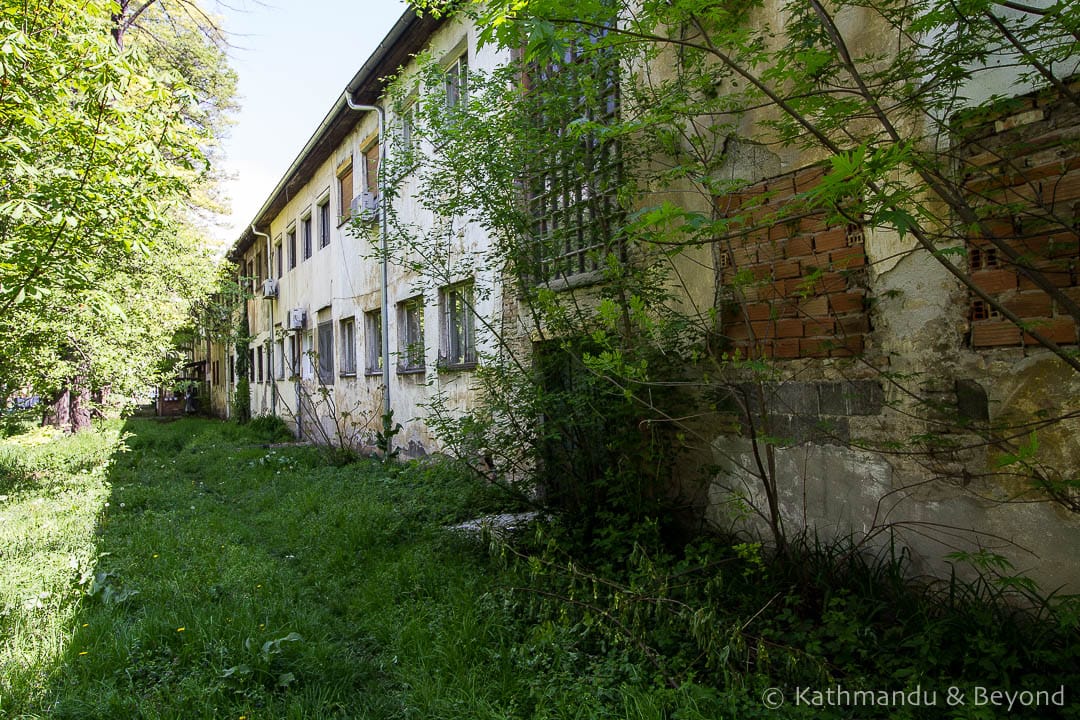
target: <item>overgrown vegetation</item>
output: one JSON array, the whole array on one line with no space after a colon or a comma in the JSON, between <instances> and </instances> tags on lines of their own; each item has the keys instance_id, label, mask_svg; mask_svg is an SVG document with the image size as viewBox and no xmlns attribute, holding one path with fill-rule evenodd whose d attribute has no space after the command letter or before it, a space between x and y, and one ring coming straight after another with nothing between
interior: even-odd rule
<instances>
[{"instance_id":1,"label":"overgrown vegetation","mask_svg":"<svg viewBox=\"0 0 1080 720\"><path fill-rule=\"evenodd\" d=\"M756 546L711 539L682 544L636 543L629 555L586 551L551 518L516 540L483 542L448 527L480 513L506 509L506 497L447 460L387 466L376 461L334 468L312 447L271 448L258 426L186 420L112 422L72 438L37 430L13 435L0 447L0 574L0 718L216 717L275 718L569 718L938 717L990 717L1002 708L943 705L947 687L973 688L1070 692L1080 684L1080 638L1076 603L1044 601L1031 613L1000 602L1025 586L1005 576L912 589L899 557L873 562L843 549L798 545L789 563L769 563ZM798 687L939 691L939 707L906 709L792 706ZM1067 707L1013 708L1016 717L1077 717L1074 697L1066 695ZM762 693L771 686L788 692L788 703L778 711L765 708Z\"/></svg>"},{"instance_id":2,"label":"overgrown vegetation","mask_svg":"<svg viewBox=\"0 0 1080 720\"><path fill-rule=\"evenodd\" d=\"M510 487L538 483L542 502L563 510L579 539L614 552L651 523L663 535L680 515L710 518L757 531L781 557L815 521L859 534L852 543L880 547L894 536L940 555L1010 540L940 515L927 522L905 507L935 493L1005 504L1039 502L1074 512L1078 482L1074 445L1075 407L1046 396L1031 413L992 393L1011 379L987 366L1034 356L1068 383L1077 383L1075 278L1076 208L1065 164L1075 144L1050 133L1040 139L1052 179L1026 178L1014 136L990 147L985 136L1011 116L1002 109L1057 103L1075 114L1078 16L1067 4L817 1L807 2L646 2L537 0L413 3L428 11L465 14L486 40L515 58L490 72L470 69L466 102L450 102L442 59L424 56L390 86L389 100L403 127L382 167L392 262L414 270L416 289L432 297L465 277L473 278L481 363L474 375L481 400L464 414L436 397L429 419L448 447L483 476ZM864 469L876 462L890 473L864 518L814 517L791 464L802 465L816 449ZM883 398L869 423L853 418L849 434L816 417L813 429L796 428L771 396L783 383L821 383L871 378ZM784 229L808 220L842 235L845 258L815 248L799 257ZM1015 288L1036 288L1048 318L1029 321L1009 309L1021 296L984 290L987 268L999 268ZM992 315L1016 338L1007 351L975 346L973 324ZM972 380L982 394L982 409L967 415L955 385ZM891 333L871 326L899 325L925 302L934 304L924 323ZM839 318L829 284L845 289L859 317ZM777 350L781 322L794 323L796 352L781 358ZM923 297L903 278L933 278L937 295ZM828 325L828 338L813 346L810 325ZM416 203L434 220L406 222ZM790 261L784 266L756 263L759 253ZM769 186L778 177L793 187L786 196ZM1057 340L1041 330L1061 320ZM813 181L784 172L813 169ZM492 241L484 247L473 240L479 229ZM1033 556L1017 542L1007 551Z\"/></svg>"}]
</instances>

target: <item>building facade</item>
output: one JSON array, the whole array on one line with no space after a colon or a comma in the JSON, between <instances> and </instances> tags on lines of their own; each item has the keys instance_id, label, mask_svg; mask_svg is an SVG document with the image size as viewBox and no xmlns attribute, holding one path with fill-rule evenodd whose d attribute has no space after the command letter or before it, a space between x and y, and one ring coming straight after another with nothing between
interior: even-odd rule
<instances>
[{"instance_id":1,"label":"building facade","mask_svg":"<svg viewBox=\"0 0 1080 720\"><path fill-rule=\"evenodd\" d=\"M389 232L378 168L410 143L409 97L387 101L383 77L418 71L421 53L440 69L427 83L450 105L460 102L469 69L495 70L510 56L477 45L477 29L465 21L419 18L410 11L358 72L230 253L253 292L245 308L251 337L247 353L252 414L279 414L304 438L369 446L390 416L403 427L394 442L406 454L418 455L440 447L424 420L435 400L452 411L466 410L476 396L475 368L482 353L496 351L495 328L525 356L565 338L527 310L524 295L540 287L550 302L588 313L603 305L606 256L654 265L671 290L669 303L705 329L701 356L686 362L700 395L669 413L698 444L686 443L674 474L684 487L697 483L697 511L716 526L753 527L771 512L785 528L883 545L898 535L931 565L951 549L999 551L1040 579L1080 583L1073 559L1080 540L1076 493L1079 375L1030 333L1076 352L1080 273L1076 225L1080 180L1074 138L1080 123L1066 96L1080 92L1074 79L1056 94L1018 92L1008 76L985 75L968 100L1012 94L1008 106L974 120L947 140L961 170L958 205L982 208L980 197L995 195L1007 214L982 211L962 235L938 234L961 260L958 275L910 234L805 204L827 175L829 152L775 139L776 106L766 104L741 112L721 136L704 138L721 153L707 188L731 181L734 190L701 196L674 182L627 200L614 188L626 165L593 137L530 158L519 191L529 209L535 266L526 288L512 285L499 266L481 270L466 258L488 251L494 238L458 213L441 214L406 174L392 198L394 220L444 239L435 257L380 252ZM624 217L669 201L731 227L673 254L631 245L618 227ZM572 139L574 124L601 125L633 107L629 86L615 78L577 99L559 137ZM838 16L836 28L856 54L884 53L890 29L867 7ZM210 349L215 409L225 414L238 360L230 348ZM1026 428L1039 430L1040 445L1014 476L999 463L1026 438ZM612 71L569 48L555 69L533 68L538 77L574 70ZM1028 502L1035 465L1055 468L1043 489L1060 492L1052 502ZM659 53L647 71L659 87L672 78L677 56ZM595 433L569 444L602 446L611 427L598 422ZM633 417L633 432L648 434L661 421ZM1051 228L1032 221L1049 208L1055 218ZM781 16L779 4L765 3L762 16ZM591 453L599 466L617 460L600 451ZM563 480L573 477L577 455L566 465Z\"/></svg>"},{"instance_id":2,"label":"building facade","mask_svg":"<svg viewBox=\"0 0 1080 720\"><path fill-rule=\"evenodd\" d=\"M468 406L478 351L484 347L483 327L492 319L499 300L498 278L492 273L478 275L465 266L455 274L452 258L475 252L487 243L485 235L470 223L437 217L414 201L407 184L392 200L395 219L418 228L449 222L444 250L451 263L446 282L433 287L403 263L389 261L384 253L387 228L379 175L382 156L401 150L409 142L407 118L383 98L386 76L417 71L414 56L423 53L442 65L446 103L461 102L467 68L491 68L501 61L496 51L477 51L476 28L457 20L436 21L407 10L369 60L360 68L229 254L249 295L245 309L249 334L247 363L252 415L275 414L287 420L301 438L370 449L389 414L401 428L393 443L407 455L420 455L438 447L423 421L425 404L438 395L451 410ZM214 413L228 417L238 379L236 349L215 344L207 349L211 363L222 368L211 385Z\"/></svg>"}]
</instances>

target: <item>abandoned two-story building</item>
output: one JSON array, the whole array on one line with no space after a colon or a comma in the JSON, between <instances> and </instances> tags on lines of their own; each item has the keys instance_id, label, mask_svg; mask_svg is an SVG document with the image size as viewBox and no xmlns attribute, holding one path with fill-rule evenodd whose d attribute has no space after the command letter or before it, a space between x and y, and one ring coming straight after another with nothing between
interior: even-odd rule
<instances>
[{"instance_id":1,"label":"abandoned two-story building","mask_svg":"<svg viewBox=\"0 0 1080 720\"><path fill-rule=\"evenodd\" d=\"M960 174L956 205L983 208L992 197L1006 210L966 218L949 238L954 271L915 236L804 204L826 175L829 152L769 138L776 107L749 108L729 128L716 174L739 181L737 189L697 201L696 209L731 229L673 256L639 249L623 256L664 267L677 303L708 327L707 350L724 370L709 376L709 401L664 418L686 416L685 432L701 441L681 455L678 476L686 483L707 473L698 509L716 525L754 526L756 517L794 529L884 542L895 533L931 563L950 549L991 549L1042 581L1080 583L1074 556L1080 545L1075 479L1080 471L1080 375L1064 358L1075 356L1080 275L1076 221L1080 199L1080 113L1073 100L1080 86L1070 79L1051 92L1018 88L1005 73L974 89L968 102L1011 92L1011 102L971 118L949 142ZM305 438L369 443L388 412L403 428L394 443L409 454L440 447L424 420L433 397L451 408L469 408L477 358L496 341L483 329L514 326L524 347L551 335L522 309L520 293L500 272L453 260L486 251L492 240L477 223L437 218L406 177L393 201L396 218L423 228L446 222L445 272L435 284L412 264L379 252L388 230L378 181L380 161L409 142L408 103L385 101L385 77L414 68L421 52L441 67L437 90L449 106L461 101L468 68L495 69L510 56L477 43L477 28L461 19L438 21L407 12L354 77L229 254L254 291L247 303L252 414L271 413L287 419ZM571 305L596 305L607 253L627 243L610 232L618 216L605 173L623 168L600 143L586 143L588 177L553 170L525 188L538 245L553 237L555 249L541 250L533 281ZM834 29L854 53L887 52L889 30L869 7L839 14ZM224 415L236 386L234 348L216 347L211 358L213 406ZM623 97L614 81L593 96L588 123L617 115ZM671 186L633 199L623 212L687 195ZM653 56L649 74L662 77L676 54ZM780 17L779 3L765 2L761 17ZM565 73L577 59L570 49L560 69ZM366 219L362 229L348 220L359 213Z\"/></svg>"},{"instance_id":2,"label":"abandoned two-story building","mask_svg":"<svg viewBox=\"0 0 1080 720\"><path fill-rule=\"evenodd\" d=\"M370 444L386 413L403 426L395 441L409 454L421 454L436 444L423 422L423 404L437 392L458 407L468 402L471 372L477 361L477 317L494 313L497 277L463 274L436 288L421 288L417 274L381 255L386 220L378 180L381 157L408 142L408 120L382 101L386 77L416 64L412 57L422 51L437 57L444 67L444 100L451 105L463 102L467 69L491 67L500 61L495 51L477 50L475 29L458 21L439 21L408 11L401 17L372 56L359 69L228 255L252 291L245 307L250 336L248 358L251 414L275 414L287 420L302 438L359 445ZM212 406L217 414L228 415L237 380L235 348L215 345L210 352ZM396 200L395 214L411 223L428 226L436 221L405 194ZM462 224L451 241L453 252L466 253L486 240L477 228ZM358 214L364 217L362 232L352 228Z\"/></svg>"}]
</instances>

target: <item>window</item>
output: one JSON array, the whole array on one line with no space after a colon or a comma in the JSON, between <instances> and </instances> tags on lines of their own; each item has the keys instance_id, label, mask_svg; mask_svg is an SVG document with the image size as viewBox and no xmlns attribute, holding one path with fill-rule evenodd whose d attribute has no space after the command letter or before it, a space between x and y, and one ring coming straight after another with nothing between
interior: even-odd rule
<instances>
[{"instance_id":1,"label":"window","mask_svg":"<svg viewBox=\"0 0 1080 720\"><path fill-rule=\"evenodd\" d=\"M400 115L401 125L401 146L404 151L412 150L414 124L415 120L414 116L415 104L411 104L403 109Z\"/></svg>"},{"instance_id":2,"label":"window","mask_svg":"<svg viewBox=\"0 0 1080 720\"><path fill-rule=\"evenodd\" d=\"M249 381L254 382L256 378L256 366L255 362L256 358L256 353L255 349L249 349Z\"/></svg>"},{"instance_id":3,"label":"window","mask_svg":"<svg viewBox=\"0 0 1080 720\"><path fill-rule=\"evenodd\" d=\"M467 100L467 58L464 53L448 67L444 76L446 99L447 108L455 108L459 106L464 106Z\"/></svg>"},{"instance_id":4,"label":"window","mask_svg":"<svg viewBox=\"0 0 1080 720\"><path fill-rule=\"evenodd\" d=\"M339 204L340 211L339 224L346 222L350 218L351 210L351 202L353 198L353 169L351 162L338 174Z\"/></svg>"},{"instance_id":5,"label":"window","mask_svg":"<svg viewBox=\"0 0 1080 720\"><path fill-rule=\"evenodd\" d=\"M440 365L449 368L472 367L476 362L475 335L475 317L473 309L473 284L469 282L445 288L440 292L440 311L442 318L440 348Z\"/></svg>"},{"instance_id":6,"label":"window","mask_svg":"<svg viewBox=\"0 0 1080 720\"><path fill-rule=\"evenodd\" d=\"M549 148L527 172L528 209L532 218L535 247L533 273L535 282L551 282L598 271L604 254L613 251L620 217L616 197L621 178L618 146L613 140L601 140L600 135L575 132L572 126L583 119L600 125L616 118L619 103L618 66L602 51L589 52L587 46L570 46L565 51L562 63L533 69L528 81L536 91L532 93L534 123L549 139Z\"/></svg>"},{"instance_id":7,"label":"window","mask_svg":"<svg viewBox=\"0 0 1080 720\"><path fill-rule=\"evenodd\" d=\"M301 220L301 235L303 254L303 259L306 260L312 256L312 230L311 217L307 216Z\"/></svg>"},{"instance_id":8,"label":"window","mask_svg":"<svg viewBox=\"0 0 1080 720\"><path fill-rule=\"evenodd\" d=\"M356 344L355 319L351 317L340 321L340 340L341 344L340 353L340 373L344 376L351 376L356 374Z\"/></svg>"},{"instance_id":9,"label":"window","mask_svg":"<svg viewBox=\"0 0 1080 720\"><path fill-rule=\"evenodd\" d=\"M288 263L289 270L295 268L297 264L297 240L295 227L289 229L286 234L287 241Z\"/></svg>"},{"instance_id":10,"label":"window","mask_svg":"<svg viewBox=\"0 0 1080 720\"><path fill-rule=\"evenodd\" d=\"M319 382L323 385L332 385L334 381L334 353L333 322L328 320L320 323L317 328L318 351L317 355Z\"/></svg>"},{"instance_id":11,"label":"window","mask_svg":"<svg viewBox=\"0 0 1080 720\"><path fill-rule=\"evenodd\" d=\"M302 380L311 380L314 376L314 366L312 361L312 357L314 353L313 340L313 333L307 330L302 337L301 357L300 366Z\"/></svg>"},{"instance_id":12,"label":"window","mask_svg":"<svg viewBox=\"0 0 1080 720\"><path fill-rule=\"evenodd\" d=\"M288 345L288 373L291 378L295 378L299 374L299 370L301 366L300 339L299 335L294 333L290 333L287 339Z\"/></svg>"},{"instance_id":13,"label":"window","mask_svg":"<svg viewBox=\"0 0 1080 720\"><path fill-rule=\"evenodd\" d=\"M264 356L264 349L262 345L259 345L257 349L256 381L258 383L264 383L264 370L263 366Z\"/></svg>"},{"instance_id":14,"label":"window","mask_svg":"<svg viewBox=\"0 0 1080 720\"><path fill-rule=\"evenodd\" d=\"M328 246L330 242L330 213L329 198L325 198L318 206L319 226L319 248Z\"/></svg>"},{"instance_id":15,"label":"window","mask_svg":"<svg viewBox=\"0 0 1080 720\"><path fill-rule=\"evenodd\" d=\"M379 145L377 143L363 152L364 162L364 187L365 191L377 197L379 193L378 176L379 158Z\"/></svg>"},{"instance_id":16,"label":"window","mask_svg":"<svg viewBox=\"0 0 1080 720\"><path fill-rule=\"evenodd\" d=\"M282 242L279 235L279 237L275 245L274 256L275 254L276 274L276 278L280 279L283 275L284 263Z\"/></svg>"},{"instance_id":17,"label":"window","mask_svg":"<svg viewBox=\"0 0 1080 720\"><path fill-rule=\"evenodd\" d=\"M424 370L425 364L423 297L419 296L402 302L398 306L399 345L398 372L416 372Z\"/></svg>"},{"instance_id":18,"label":"window","mask_svg":"<svg viewBox=\"0 0 1080 720\"><path fill-rule=\"evenodd\" d=\"M257 291L262 287L265 276L265 259L262 250L259 250L256 255L255 260L255 276L256 282L255 286Z\"/></svg>"},{"instance_id":19,"label":"window","mask_svg":"<svg viewBox=\"0 0 1080 720\"><path fill-rule=\"evenodd\" d=\"M365 360L365 373L370 374L380 374L383 370L383 346L382 315L380 310L376 309L365 313L365 345L366 349Z\"/></svg>"},{"instance_id":20,"label":"window","mask_svg":"<svg viewBox=\"0 0 1080 720\"><path fill-rule=\"evenodd\" d=\"M228 377L228 381L231 385L236 383L235 370L235 355L229 355Z\"/></svg>"},{"instance_id":21,"label":"window","mask_svg":"<svg viewBox=\"0 0 1080 720\"><path fill-rule=\"evenodd\" d=\"M286 365L285 344L284 339L280 339L275 342L274 351L276 356L275 371L275 378L282 381L286 376ZM276 334L280 337L280 325L278 325Z\"/></svg>"}]
</instances>

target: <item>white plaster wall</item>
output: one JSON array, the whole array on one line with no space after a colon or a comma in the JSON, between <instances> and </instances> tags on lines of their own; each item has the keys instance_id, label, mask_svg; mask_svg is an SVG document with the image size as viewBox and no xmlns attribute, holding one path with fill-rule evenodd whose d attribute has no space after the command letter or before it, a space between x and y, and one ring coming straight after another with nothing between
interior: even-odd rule
<instances>
[{"instance_id":1,"label":"white plaster wall","mask_svg":"<svg viewBox=\"0 0 1080 720\"><path fill-rule=\"evenodd\" d=\"M252 348L275 339L267 313L272 308L274 325L287 322L285 315L292 308L304 308L307 313L306 333L315 328L317 312L327 308L335 333L335 378L327 396L338 412L347 411L352 418L343 425L363 442L372 443L383 413L383 375L364 372L368 350L363 313L381 308L382 275L380 262L372 256L380 241L377 227L355 236L349 224L332 227L329 247L318 248L317 203L329 193L331 214L335 221L341 213L336 170L352 157L354 194L359 194L363 181L363 151L378 141L376 113L359 113L360 122L305 184L293 190L294 196L270 224L271 248L279 237L287 248L287 230L295 225L297 236L297 268L284 268L277 299L267 300L258 295L252 306ZM384 333L389 337L390 395L395 422L404 428L395 441L404 452L414 454L439 450L438 442L423 422L429 411L424 406L437 393L444 393L452 410L464 411L473 396L472 370L447 371L437 369L441 324L438 289L403 266L391 263L388 269L389 309ZM425 371L421 373L397 373L399 342L398 303L422 293L425 301ZM469 69L491 69L505 59L492 49L476 50L476 29L460 21L449 22L433 36L427 48L436 59L452 61L462 49L467 52ZM277 385L276 413L293 421L297 404L297 380L290 378L252 385L252 413L271 413L273 385ZM484 326L494 323L499 294L494 273L483 273L473 278L477 289L477 347L492 347ZM451 267L469 254L484 251L489 241L482 229L459 218L454 220L451 246L447 250ZM395 209L402 220L429 229L436 220L418 205L415 184L407 183ZM341 343L340 320L355 317L357 374L345 377L340 374ZM301 218L309 212L313 219L313 257L302 260ZM399 120L389 111L387 122L390 144L392 154ZM333 436L335 425L326 415L330 404L322 402L323 426ZM304 380L302 394L313 394L316 383ZM473 273L464 271L451 282L469 280Z\"/></svg>"}]
</instances>

